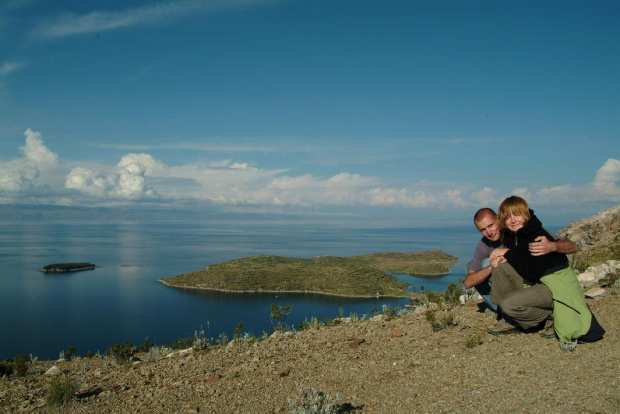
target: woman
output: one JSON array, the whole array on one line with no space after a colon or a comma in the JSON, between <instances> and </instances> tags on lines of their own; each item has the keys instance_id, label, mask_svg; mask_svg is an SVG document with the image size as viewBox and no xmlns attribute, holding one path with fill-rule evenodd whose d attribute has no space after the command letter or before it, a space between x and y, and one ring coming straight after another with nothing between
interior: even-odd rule
<instances>
[{"instance_id":1,"label":"woman","mask_svg":"<svg viewBox=\"0 0 620 414\"><path fill-rule=\"evenodd\" d=\"M561 347L566 350L573 350L577 344L577 340L585 342L600 340L605 332L587 306L581 286L569 265L566 255L555 252L541 256L534 256L529 250L529 244L535 241L537 237L544 236L553 239L543 227L540 221L529 208L525 200L517 196L511 196L502 202L499 209L498 216L503 232L503 242L506 249L502 249L503 259L511 265L519 275L532 285L542 283L549 288L553 297L553 315L555 332L560 341Z\"/></svg>"}]
</instances>

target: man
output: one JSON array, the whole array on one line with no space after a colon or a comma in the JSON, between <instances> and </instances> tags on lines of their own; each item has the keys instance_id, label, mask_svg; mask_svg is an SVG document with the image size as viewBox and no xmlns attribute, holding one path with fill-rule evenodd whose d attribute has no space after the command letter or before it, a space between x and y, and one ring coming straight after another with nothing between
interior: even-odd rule
<instances>
[{"instance_id":1,"label":"man","mask_svg":"<svg viewBox=\"0 0 620 414\"><path fill-rule=\"evenodd\" d=\"M493 278L499 278L502 288L508 283L523 289L523 279L507 264L494 272L488 261L494 251L502 246L500 226L496 213L491 208L482 208L475 213L474 223L483 236L477 246L471 261L467 263L467 273L464 283L467 288L473 287L478 291L489 308L499 313L497 304L493 302L491 294L491 285ZM516 317L509 322L500 317L496 325L488 329L489 333L497 335L518 332L517 324L525 329L538 325L548 317L552 308L552 298L550 290L543 285L530 291L524 291L514 296L512 301L505 301L503 304L509 314ZM557 235L549 233L555 240L550 240L542 236L528 246L532 256L542 256L555 251L559 253L570 254L575 253L578 249L577 245L569 240L560 239ZM552 322L545 326L544 336L553 336Z\"/></svg>"},{"instance_id":2,"label":"man","mask_svg":"<svg viewBox=\"0 0 620 414\"><path fill-rule=\"evenodd\" d=\"M500 226L495 212L489 208L482 208L475 213L474 220L474 224L483 236L477 245L472 259L466 265L467 269L467 273L464 284L467 289L474 287L481 296L486 304L492 311L497 312L497 305L492 302L490 297L491 291L490 278L492 269L489 263L489 257L494 250L502 246Z\"/></svg>"}]
</instances>

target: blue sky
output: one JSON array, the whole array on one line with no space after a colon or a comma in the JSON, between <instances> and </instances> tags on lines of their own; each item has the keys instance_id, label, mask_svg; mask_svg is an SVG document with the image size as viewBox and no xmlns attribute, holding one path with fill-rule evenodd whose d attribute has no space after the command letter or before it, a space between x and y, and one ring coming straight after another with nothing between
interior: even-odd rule
<instances>
[{"instance_id":1,"label":"blue sky","mask_svg":"<svg viewBox=\"0 0 620 414\"><path fill-rule=\"evenodd\" d=\"M479 206L496 206L509 194L523 195L534 209L560 219L574 220L620 203L620 3L615 1L564 1L218 0L134 1L4 0L0 6L0 204L130 207L248 212L304 212L444 221L471 217Z\"/></svg>"}]
</instances>

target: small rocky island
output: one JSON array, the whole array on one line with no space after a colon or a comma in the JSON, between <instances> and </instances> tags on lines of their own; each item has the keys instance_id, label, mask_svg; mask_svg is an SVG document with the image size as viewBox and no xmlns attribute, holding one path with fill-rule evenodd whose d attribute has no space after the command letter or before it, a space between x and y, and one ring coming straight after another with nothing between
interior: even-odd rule
<instances>
[{"instance_id":1,"label":"small rocky island","mask_svg":"<svg viewBox=\"0 0 620 414\"><path fill-rule=\"evenodd\" d=\"M47 273L60 273L80 271L87 270L91 270L95 269L96 265L89 263L59 263L47 265L40 269L40 272Z\"/></svg>"},{"instance_id":2,"label":"small rocky island","mask_svg":"<svg viewBox=\"0 0 620 414\"><path fill-rule=\"evenodd\" d=\"M408 284L397 280L389 274L406 274L430 278L443 276L449 273L449 266L455 265L459 259L442 251L431 251L404 253L385 252L349 257L321 256L309 259L292 258L266 255L243 258L208 266L203 270L166 278L159 280L166 285L174 287L239 292L288 292L311 293L363 297L406 297Z\"/></svg>"}]
</instances>

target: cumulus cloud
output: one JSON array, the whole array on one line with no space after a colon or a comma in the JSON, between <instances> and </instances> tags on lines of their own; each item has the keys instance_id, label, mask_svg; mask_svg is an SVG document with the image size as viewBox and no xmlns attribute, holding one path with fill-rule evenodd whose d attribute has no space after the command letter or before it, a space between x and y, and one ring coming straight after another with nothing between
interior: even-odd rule
<instances>
[{"instance_id":1,"label":"cumulus cloud","mask_svg":"<svg viewBox=\"0 0 620 414\"><path fill-rule=\"evenodd\" d=\"M469 204L462 198L462 193L460 189L456 189L454 190L449 190L446 192L447 200L455 206L460 207L465 207Z\"/></svg>"},{"instance_id":2,"label":"cumulus cloud","mask_svg":"<svg viewBox=\"0 0 620 414\"><path fill-rule=\"evenodd\" d=\"M99 173L82 167L76 167L71 170L66 179L65 183L65 187L69 189L75 189L92 196L99 197L105 197L113 186L113 180L110 181Z\"/></svg>"},{"instance_id":3,"label":"cumulus cloud","mask_svg":"<svg viewBox=\"0 0 620 414\"><path fill-rule=\"evenodd\" d=\"M27 160L30 161L36 165L55 165L58 160L58 155L54 153L45 146L43 142L41 133L28 128L25 132L26 144L18 149L24 155Z\"/></svg>"},{"instance_id":4,"label":"cumulus cloud","mask_svg":"<svg viewBox=\"0 0 620 414\"><path fill-rule=\"evenodd\" d=\"M620 175L620 161L615 159L608 159L602 167L597 172L593 185L595 189L605 194L614 195L618 195L618 183Z\"/></svg>"},{"instance_id":5,"label":"cumulus cloud","mask_svg":"<svg viewBox=\"0 0 620 414\"><path fill-rule=\"evenodd\" d=\"M413 209L476 209L483 206L497 207L504 196L512 194L523 196L533 205L560 203L564 206L579 205L585 202L600 203L620 202L620 161L610 158L600 167L591 183L579 186L561 185L543 188L516 188L509 192L504 189L500 192L490 187L476 188L472 183L442 182L422 180L401 186L393 186L374 177L357 173L343 172L323 177L308 173L295 175L286 169L266 169L247 161L220 160L176 165L169 165L147 153L133 153L122 155L116 165L107 166L64 161L59 163L59 156L45 145L41 133L28 128L25 132L25 144L19 147L20 157L0 164L0 195L3 202L25 200L27 194L50 204L63 199L63 204L92 205L151 202L180 203L208 202L222 205L320 207L393 207ZM63 178L59 181L53 178L57 176Z\"/></svg>"},{"instance_id":6,"label":"cumulus cloud","mask_svg":"<svg viewBox=\"0 0 620 414\"><path fill-rule=\"evenodd\" d=\"M123 157L118 164L115 172L105 177L102 173L81 167L73 168L67 176L64 188L77 190L83 193L94 197L109 198L134 199L150 198L158 196L156 191L147 184L146 176L148 171L152 174L162 169L163 164L147 154L130 154Z\"/></svg>"},{"instance_id":7,"label":"cumulus cloud","mask_svg":"<svg viewBox=\"0 0 620 414\"><path fill-rule=\"evenodd\" d=\"M0 163L0 191L8 193L17 193L34 188L46 184L46 181L39 182L42 175L53 175L58 168L58 155L47 148L43 142L41 134L29 128L25 132L25 145L21 146L19 150L23 157L12 160L6 163Z\"/></svg>"},{"instance_id":8,"label":"cumulus cloud","mask_svg":"<svg viewBox=\"0 0 620 414\"><path fill-rule=\"evenodd\" d=\"M485 206L493 208L495 206L499 205L500 201L497 192L493 188L485 187L479 190L474 191L470 194L470 198L472 201L472 205L477 206L483 207Z\"/></svg>"},{"instance_id":9,"label":"cumulus cloud","mask_svg":"<svg viewBox=\"0 0 620 414\"><path fill-rule=\"evenodd\" d=\"M0 167L0 191L4 191L8 193L16 193L28 188L32 187L39 175L39 171L35 166L12 162Z\"/></svg>"},{"instance_id":10,"label":"cumulus cloud","mask_svg":"<svg viewBox=\"0 0 620 414\"><path fill-rule=\"evenodd\" d=\"M594 180L590 183L580 186L563 185L559 186L555 186L538 190L533 197L538 203L543 204L563 203L572 204L606 202L620 203L620 189L619 185L620 175L620 161L615 159L608 159L596 173Z\"/></svg>"}]
</instances>

